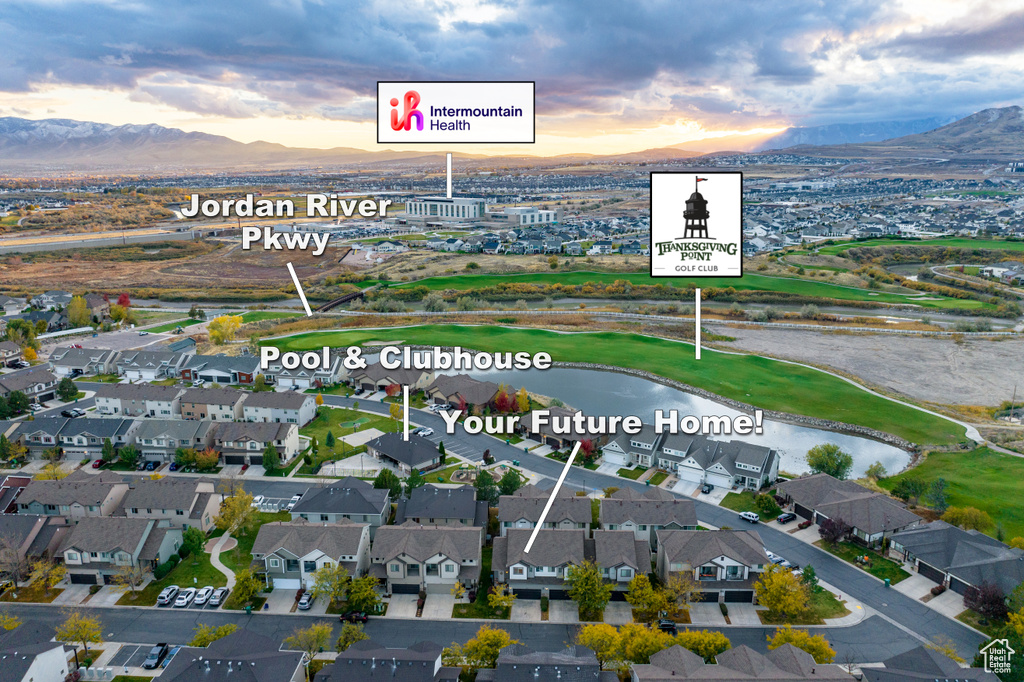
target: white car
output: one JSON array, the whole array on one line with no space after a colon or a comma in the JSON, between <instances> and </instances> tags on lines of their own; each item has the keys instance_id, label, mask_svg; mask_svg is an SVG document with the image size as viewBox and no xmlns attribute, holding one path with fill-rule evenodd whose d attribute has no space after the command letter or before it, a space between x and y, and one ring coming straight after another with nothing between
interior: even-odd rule
<instances>
[{"instance_id":1,"label":"white car","mask_svg":"<svg viewBox=\"0 0 1024 682\"><path fill-rule=\"evenodd\" d=\"M166 605L171 604L181 589L176 585L171 585L164 588L160 593L157 600L157 605Z\"/></svg>"},{"instance_id":2,"label":"white car","mask_svg":"<svg viewBox=\"0 0 1024 682\"><path fill-rule=\"evenodd\" d=\"M195 596L194 604L199 605L206 604L215 589L211 586L205 586L198 591Z\"/></svg>"},{"instance_id":3,"label":"white car","mask_svg":"<svg viewBox=\"0 0 1024 682\"><path fill-rule=\"evenodd\" d=\"M759 514L752 512L746 511L740 513L739 517L747 522L755 524L759 523Z\"/></svg>"},{"instance_id":4,"label":"white car","mask_svg":"<svg viewBox=\"0 0 1024 682\"><path fill-rule=\"evenodd\" d=\"M174 602L174 607L186 607L191 604L197 592L196 588L192 588L190 587L180 592Z\"/></svg>"},{"instance_id":5,"label":"white car","mask_svg":"<svg viewBox=\"0 0 1024 682\"><path fill-rule=\"evenodd\" d=\"M302 498L302 494L294 494L290 499L285 508L290 512L295 506Z\"/></svg>"},{"instance_id":6,"label":"white car","mask_svg":"<svg viewBox=\"0 0 1024 682\"><path fill-rule=\"evenodd\" d=\"M219 606L224 603L230 590L226 587L220 587L215 590L209 600L209 606Z\"/></svg>"},{"instance_id":7,"label":"white car","mask_svg":"<svg viewBox=\"0 0 1024 682\"><path fill-rule=\"evenodd\" d=\"M414 434L419 435L424 437L432 435L434 432L432 428L426 427L419 427L413 431Z\"/></svg>"},{"instance_id":8,"label":"white car","mask_svg":"<svg viewBox=\"0 0 1024 682\"><path fill-rule=\"evenodd\" d=\"M259 507L264 504L266 498L262 495L258 495L253 498L251 505L253 507Z\"/></svg>"}]
</instances>

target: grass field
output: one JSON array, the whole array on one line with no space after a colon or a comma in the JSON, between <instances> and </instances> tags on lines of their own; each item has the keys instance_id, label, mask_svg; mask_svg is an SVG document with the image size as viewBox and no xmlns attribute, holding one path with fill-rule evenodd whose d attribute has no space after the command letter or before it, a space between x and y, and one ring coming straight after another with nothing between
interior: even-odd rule
<instances>
[{"instance_id":1,"label":"grass field","mask_svg":"<svg viewBox=\"0 0 1024 682\"><path fill-rule=\"evenodd\" d=\"M617 475L621 477L633 480L638 480L647 470L647 468L637 467L633 469L621 468L617 471Z\"/></svg>"},{"instance_id":2,"label":"grass field","mask_svg":"<svg viewBox=\"0 0 1024 682\"><path fill-rule=\"evenodd\" d=\"M153 581L148 584L142 589L134 592L127 590L117 603L118 605L149 606L155 605L160 592L169 585L177 585L183 589L190 587L201 588L208 585L219 587L226 585L226 577L211 564L209 554L201 553L184 559L161 580Z\"/></svg>"},{"instance_id":3,"label":"grass field","mask_svg":"<svg viewBox=\"0 0 1024 682\"><path fill-rule=\"evenodd\" d=\"M878 485L890 491L901 478L908 478L921 480L928 484L940 477L947 482L947 499L950 506L971 506L986 512L991 516L996 526L1002 526L1006 538L1024 537L1024 508L1021 504L1021 482L1024 478L1024 458L1000 453L987 448L981 448L968 452L930 452L922 463L906 473L881 480ZM994 526L986 530L988 534L995 535L996 530Z\"/></svg>"},{"instance_id":4,"label":"grass field","mask_svg":"<svg viewBox=\"0 0 1024 682\"><path fill-rule=\"evenodd\" d=\"M900 245L919 246L931 246L974 249L989 249L1019 251L1024 251L1024 242L1018 241L987 240L963 238L939 238L935 239L918 240L906 239L874 239L863 241L856 241L822 247L818 252L827 255L840 255L850 248Z\"/></svg>"},{"instance_id":5,"label":"grass field","mask_svg":"<svg viewBox=\"0 0 1024 682\"><path fill-rule=\"evenodd\" d=\"M762 623L777 625L785 624L796 625L817 625L824 624L824 619L838 618L850 614L849 610L836 597L832 592L818 586L811 592L806 611L791 618L765 611L757 611Z\"/></svg>"},{"instance_id":6,"label":"grass field","mask_svg":"<svg viewBox=\"0 0 1024 682\"><path fill-rule=\"evenodd\" d=\"M824 282L747 273L740 278L673 279L671 285L642 273L568 272L564 273L533 273L517 275L457 275L445 277L434 277L396 285L395 288L408 288L416 286L425 286L432 290L468 290L501 284L548 284L581 285L589 282L610 284L618 280L626 280L633 284L673 286L685 290L689 281L703 288L717 287L722 288L732 287L737 290L769 291L817 298L888 303L914 303L925 307L974 309L988 306L980 301L943 298L930 294L926 297L938 300L921 300L923 293L907 291L907 295L837 285Z\"/></svg>"},{"instance_id":7,"label":"grass field","mask_svg":"<svg viewBox=\"0 0 1024 682\"><path fill-rule=\"evenodd\" d=\"M170 332L180 326L181 327L186 328L190 326L200 324L203 320L183 319L147 329L146 331L153 333L165 333Z\"/></svg>"},{"instance_id":8,"label":"grass field","mask_svg":"<svg viewBox=\"0 0 1024 682\"><path fill-rule=\"evenodd\" d=\"M863 570L880 579L889 579L893 585L911 576L897 563L849 542L841 542L834 548L829 547L824 541L820 540L814 544L824 550ZM866 554L870 557L871 565L867 567L855 561L856 557Z\"/></svg>"},{"instance_id":9,"label":"grass field","mask_svg":"<svg viewBox=\"0 0 1024 682\"><path fill-rule=\"evenodd\" d=\"M718 505L738 512L743 512L748 511L757 513L762 521L770 521L776 518L781 512L766 514L757 509L755 502L755 494L751 491L744 491L740 493L727 493Z\"/></svg>"},{"instance_id":10,"label":"grass field","mask_svg":"<svg viewBox=\"0 0 1024 682\"><path fill-rule=\"evenodd\" d=\"M306 333L271 342L285 350L310 350L327 345L338 347L361 344L368 341L465 347L487 352L506 351L548 352L555 361L591 362L639 369L705 389L716 394L769 409L863 425L900 436L916 443L950 443L964 440L964 429L952 422L871 394L844 380L814 369L752 355L734 355L704 349L701 361L694 360L692 346L664 339L612 332L564 334L546 330L490 326L424 325L387 330L373 329L350 331Z\"/></svg>"},{"instance_id":11,"label":"grass field","mask_svg":"<svg viewBox=\"0 0 1024 682\"><path fill-rule=\"evenodd\" d=\"M283 319L301 316L301 313L278 312L268 311L249 311L241 315L243 323L248 323L266 320Z\"/></svg>"}]
</instances>

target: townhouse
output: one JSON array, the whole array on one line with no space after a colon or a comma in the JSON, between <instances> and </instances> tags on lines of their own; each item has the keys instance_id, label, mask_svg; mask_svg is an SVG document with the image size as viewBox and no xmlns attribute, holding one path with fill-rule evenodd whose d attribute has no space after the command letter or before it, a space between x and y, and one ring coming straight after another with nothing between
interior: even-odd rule
<instances>
[{"instance_id":1,"label":"townhouse","mask_svg":"<svg viewBox=\"0 0 1024 682\"><path fill-rule=\"evenodd\" d=\"M663 682L681 680L704 682L712 680L760 680L776 682L808 682L812 680L852 682L854 678L839 666L817 664L811 655L787 643L764 654L759 653L745 645L736 646L716 655L714 663L706 663L702 657L677 644L651 655L648 664L631 664L631 682ZM942 679L947 676L938 675L927 679ZM960 675L955 675L949 679L965 679Z\"/></svg>"},{"instance_id":2,"label":"townhouse","mask_svg":"<svg viewBox=\"0 0 1024 682\"><path fill-rule=\"evenodd\" d=\"M179 377L183 365L188 362L190 355L180 352L158 351L124 351L117 358L115 362L116 373L132 382L143 381L149 382L171 377Z\"/></svg>"},{"instance_id":3,"label":"townhouse","mask_svg":"<svg viewBox=\"0 0 1024 682\"><path fill-rule=\"evenodd\" d=\"M263 452L270 444L277 449L282 464L289 461L298 454L300 445L298 427L294 424L253 422L228 422L216 424L213 430L213 447L222 453L224 464L238 464L259 465L263 463Z\"/></svg>"},{"instance_id":4,"label":"townhouse","mask_svg":"<svg viewBox=\"0 0 1024 682\"><path fill-rule=\"evenodd\" d=\"M389 385L396 384L410 387L411 392L420 389L424 389L434 381L435 375L433 371L400 368L391 370L385 368L379 363L368 364L366 368L352 371L349 375L349 380L356 388L366 391L381 391L386 389Z\"/></svg>"},{"instance_id":5,"label":"townhouse","mask_svg":"<svg viewBox=\"0 0 1024 682\"><path fill-rule=\"evenodd\" d=\"M215 383L221 385L231 385L235 384L250 385L254 383L256 375L260 372L259 358L255 356L193 355L188 361L181 366L180 373L182 379L191 382L199 380L209 383Z\"/></svg>"},{"instance_id":6,"label":"townhouse","mask_svg":"<svg viewBox=\"0 0 1024 682\"><path fill-rule=\"evenodd\" d=\"M2 314L5 316L14 315L23 311L27 305L24 299L17 299L4 295L0 295L0 306L3 310Z\"/></svg>"},{"instance_id":7,"label":"townhouse","mask_svg":"<svg viewBox=\"0 0 1024 682\"><path fill-rule=\"evenodd\" d=\"M0 341L0 364L6 365L11 362L17 361L22 359L22 347L18 344L11 341Z\"/></svg>"},{"instance_id":8,"label":"townhouse","mask_svg":"<svg viewBox=\"0 0 1024 682\"><path fill-rule=\"evenodd\" d=\"M658 545L656 563L657 575L666 584L673 573L688 573L701 587L699 601L749 603L754 601L754 584L770 561L766 554L760 535L755 531L716 530L712 531L662 530L656 532Z\"/></svg>"},{"instance_id":9,"label":"townhouse","mask_svg":"<svg viewBox=\"0 0 1024 682\"><path fill-rule=\"evenodd\" d=\"M955 680L963 682L999 682L1000 677L982 667L963 667L943 653L927 646L920 646L882 661L881 667L865 666L862 670L864 679L868 682L926 682L936 680ZM1007 640L994 639L980 651L984 655L989 646L998 647Z\"/></svg>"},{"instance_id":10,"label":"townhouse","mask_svg":"<svg viewBox=\"0 0 1024 682\"><path fill-rule=\"evenodd\" d=\"M93 375L114 373L117 351L99 349L64 347L55 349L49 356L49 361L53 368L54 373L61 378L84 374Z\"/></svg>"},{"instance_id":11,"label":"townhouse","mask_svg":"<svg viewBox=\"0 0 1024 682\"><path fill-rule=\"evenodd\" d=\"M280 651L280 642L250 630L243 629L216 640L206 647L182 647L158 676L161 682L194 682L199 679L205 682L235 682L240 679L252 682L302 682L306 680L305 656L302 652L289 650Z\"/></svg>"},{"instance_id":12,"label":"townhouse","mask_svg":"<svg viewBox=\"0 0 1024 682\"><path fill-rule=\"evenodd\" d=\"M442 662L442 646L432 642L422 641L403 648L387 647L371 639L367 639L354 643L316 674L313 682L348 682L361 679L373 679L374 675L392 682L458 682L461 671L461 667L443 667Z\"/></svg>"},{"instance_id":13,"label":"townhouse","mask_svg":"<svg viewBox=\"0 0 1024 682\"><path fill-rule=\"evenodd\" d=\"M477 673L476 682L532 682L536 680L551 680L608 682L618 682L618 675L613 671L603 671L594 651L584 646L570 644L567 648L557 651L536 651L522 644L512 644L501 649L494 668L482 668Z\"/></svg>"},{"instance_id":14,"label":"townhouse","mask_svg":"<svg viewBox=\"0 0 1024 682\"><path fill-rule=\"evenodd\" d=\"M436 445L425 437L411 433L405 441L400 433L387 433L366 443L366 450L367 454L379 460L387 466L407 474L414 470L423 471L439 467L441 456Z\"/></svg>"},{"instance_id":15,"label":"townhouse","mask_svg":"<svg viewBox=\"0 0 1024 682\"><path fill-rule=\"evenodd\" d=\"M481 567L481 547L483 539L483 527L425 526L407 522L400 526L383 526L377 529L371 549L372 573L385 580L388 590L394 593L417 593L421 590L431 593L448 594L457 581L470 588L479 582Z\"/></svg>"},{"instance_id":16,"label":"townhouse","mask_svg":"<svg viewBox=\"0 0 1024 682\"><path fill-rule=\"evenodd\" d=\"M143 459L160 463L173 461L178 448L204 450L213 445L213 423L208 421L196 421L165 419L142 420L134 434L135 441Z\"/></svg>"},{"instance_id":17,"label":"townhouse","mask_svg":"<svg viewBox=\"0 0 1024 682\"><path fill-rule=\"evenodd\" d=\"M267 367L264 373L269 383L272 383L281 388L290 389L307 389L333 385L342 380L347 374L347 370L343 367L342 354L332 354L330 358L331 366L325 368L309 369L301 366L294 369L288 369L279 364L272 364Z\"/></svg>"},{"instance_id":18,"label":"townhouse","mask_svg":"<svg viewBox=\"0 0 1024 682\"><path fill-rule=\"evenodd\" d=\"M509 496L503 495L499 497L498 516L500 535L504 538L510 529L533 529L538 522L550 496L549 491L539 489L531 484L527 484ZM577 497L563 487L559 489L543 524L543 529L581 529L589 533L592 521L592 511L590 499L586 497Z\"/></svg>"},{"instance_id":19,"label":"townhouse","mask_svg":"<svg viewBox=\"0 0 1024 682\"><path fill-rule=\"evenodd\" d=\"M184 389L171 386L160 386L144 383L137 384L103 384L95 393L94 398L97 412L104 415L119 415L127 417L146 417L168 419L179 417L181 413L181 396L185 393Z\"/></svg>"},{"instance_id":20,"label":"townhouse","mask_svg":"<svg viewBox=\"0 0 1024 682\"><path fill-rule=\"evenodd\" d=\"M167 477L155 480L142 477L133 480L121 503L122 515L134 519L152 519L166 521L169 525L183 530L188 527L196 527L205 532L212 530L223 496L215 491L215 485L213 479L197 478L173 478Z\"/></svg>"},{"instance_id":21,"label":"townhouse","mask_svg":"<svg viewBox=\"0 0 1024 682\"><path fill-rule=\"evenodd\" d=\"M247 394L239 390L228 388L192 388L186 390L180 397L180 411L182 419L189 419L219 421L229 422L242 419L243 415L243 403Z\"/></svg>"},{"instance_id":22,"label":"townhouse","mask_svg":"<svg viewBox=\"0 0 1024 682\"><path fill-rule=\"evenodd\" d=\"M123 567L140 565L150 570L167 561L172 554L176 553L182 542L182 532L180 528L171 528L164 522L151 519L137 519L122 517L87 517L79 520L66 537L59 550L67 569L69 581L73 584L110 584Z\"/></svg>"},{"instance_id":23,"label":"townhouse","mask_svg":"<svg viewBox=\"0 0 1024 682\"><path fill-rule=\"evenodd\" d=\"M309 423L317 414L316 398L311 394L288 392L263 391L250 394L246 396L243 405L243 417L245 421L254 422L291 423L303 426Z\"/></svg>"},{"instance_id":24,"label":"townhouse","mask_svg":"<svg viewBox=\"0 0 1024 682\"><path fill-rule=\"evenodd\" d=\"M619 592L627 590L629 582L638 574L645 575L651 571L652 565L651 547L648 538L637 539L633 532L624 530L594 530L592 539L585 541L585 546L593 545L593 560L600 568L603 578L613 584L613 589Z\"/></svg>"},{"instance_id":25,"label":"townhouse","mask_svg":"<svg viewBox=\"0 0 1024 682\"><path fill-rule=\"evenodd\" d=\"M488 408L493 406L500 389L498 384L487 381L480 381L464 374L438 376L430 385L425 388L425 393L428 401L437 404L449 404L455 407L462 407L471 413L479 414Z\"/></svg>"},{"instance_id":26,"label":"townhouse","mask_svg":"<svg viewBox=\"0 0 1024 682\"><path fill-rule=\"evenodd\" d=\"M0 549L0 557L6 568L4 577L20 582L28 578L32 560L54 557L70 527L69 521L63 517L14 513L2 513L0 517L0 538L4 538L4 547Z\"/></svg>"},{"instance_id":27,"label":"townhouse","mask_svg":"<svg viewBox=\"0 0 1024 682\"><path fill-rule=\"evenodd\" d=\"M63 417L39 417L31 421L14 422L15 427L8 437L11 441L20 442L27 450L27 457L32 458L41 458L46 451L59 446L59 432L69 420Z\"/></svg>"},{"instance_id":28,"label":"townhouse","mask_svg":"<svg viewBox=\"0 0 1024 682\"><path fill-rule=\"evenodd\" d=\"M129 486L122 477L109 472L102 472L95 476L79 470L60 480L32 480L22 492L17 501L18 513L51 516L61 515L74 520L90 517L109 516L116 512L128 491Z\"/></svg>"},{"instance_id":29,"label":"townhouse","mask_svg":"<svg viewBox=\"0 0 1024 682\"><path fill-rule=\"evenodd\" d=\"M665 529L684 530L697 530L698 524L694 502L689 499L679 498L664 490L656 487L652 487L642 493L637 492L630 488L621 489L613 493L611 497L601 499L599 517L600 527L608 530L625 530L632 531L636 539L646 541L652 548L657 549L657 531Z\"/></svg>"},{"instance_id":30,"label":"townhouse","mask_svg":"<svg viewBox=\"0 0 1024 682\"><path fill-rule=\"evenodd\" d=\"M44 402L56 398L56 387L59 379L51 372L48 364L37 366L11 373L0 375L0 397L8 398L14 392L19 392L25 395L32 401Z\"/></svg>"},{"instance_id":31,"label":"townhouse","mask_svg":"<svg viewBox=\"0 0 1024 682\"><path fill-rule=\"evenodd\" d=\"M532 531L512 528L501 537L494 538L492 552L492 579L495 584L507 583L519 598L538 599L543 596L563 600L569 597L564 583L567 569L572 565L579 565L587 560L594 560L594 542L587 537L587 532L581 529L546 529L539 532L529 554L525 550Z\"/></svg>"},{"instance_id":32,"label":"townhouse","mask_svg":"<svg viewBox=\"0 0 1024 682\"><path fill-rule=\"evenodd\" d=\"M58 442L65 456L70 459L85 458L95 459L101 457L103 446L108 439L116 450L132 442L136 431L141 422L129 419L78 418L67 420L58 433Z\"/></svg>"},{"instance_id":33,"label":"townhouse","mask_svg":"<svg viewBox=\"0 0 1024 682\"><path fill-rule=\"evenodd\" d=\"M300 500L291 511L292 520L303 519L316 522L335 523L342 519L369 524L371 537L375 535L376 529L384 524L390 516L390 492L385 489L376 489L368 482L352 477L346 477L327 486L307 489Z\"/></svg>"},{"instance_id":34,"label":"townhouse","mask_svg":"<svg viewBox=\"0 0 1024 682\"><path fill-rule=\"evenodd\" d=\"M562 407L555 406L537 410L532 410L524 415L520 420L516 428L525 437L550 446L556 449L571 449L577 441L590 440L596 445L603 445L607 440L607 436L601 435L591 435L586 429L578 429L571 420L580 411ZM564 423L570 424L568 429L555 429L554 425Z\"/></svg>"},{"instance_id":35,"label":"townhouse","mask_svg":"<svg viewBox=\"0 0 1024 682\"><path fill-rule=\"evenodd\" d=\"M11 630L0 631L0 658L5 682L41 682L47 680L63 680L72 679L78 672L72 667L74 659L70 657L70 646L62 642L53 641L53 632L43 627L38 622L29 622Z\"/></svg>"},{"instance_id":36,"label":"townhouse","mask_svg":"<svg viewBox=\"0 0 1024 682\"><path fill-rule=\"evenodd\" d=\"M486 527L488 516L488 501L476 499L476 490L471 486L443 487L427 484L411 491L408 499L400 499L396 506L395 524L400 525L408 520L420 525L473 526Z\"/></svg>"},{"instance_id":37,"label":"townhouse","mask_svg":"<svg viewBox=\"0 0 1024 682\"><path fill-rule=\"evenodd\" d=\"M341 564L352 577L358 577L366 573L370 565L370 539L369 524L343 520L333 523L309 522L301 519L287 522L272 522L261 526L252 548L253 561L260 564L259 569L268 585L283 589L311 588L315 580L313 573L326 566Z\"/></svg>"}]
</instances>

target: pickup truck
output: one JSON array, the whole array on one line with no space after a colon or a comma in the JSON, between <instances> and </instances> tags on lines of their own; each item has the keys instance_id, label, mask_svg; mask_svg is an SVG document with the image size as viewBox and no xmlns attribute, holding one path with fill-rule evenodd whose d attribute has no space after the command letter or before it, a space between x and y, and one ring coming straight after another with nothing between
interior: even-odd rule
<instances>
[{"instance_id":1,"label":"pickup truck","mask_svg":"<svg viewBox=\"0 0 1024 682\"><path fill-rule=\"evenodd\" d=\"M149 654L143 663L142 667L146 669L153 669L157 668L168 653L168 647L167 643L159 643L152 648Z\"/></svg>"}]
</instances>

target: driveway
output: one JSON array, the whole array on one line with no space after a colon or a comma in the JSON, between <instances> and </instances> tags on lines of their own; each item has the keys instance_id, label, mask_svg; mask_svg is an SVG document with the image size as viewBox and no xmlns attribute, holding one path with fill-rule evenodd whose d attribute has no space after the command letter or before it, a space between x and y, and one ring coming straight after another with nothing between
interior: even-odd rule
<instances>
[{"instance_id":1,"label":"driveway","mask_svg":"<svg viewBox=\"0 0 1024 682\"><path fill-rule=\"evenodd\" d=\"M692 625L707 626L722 626L726 625L725 617L722 613L718 603L714 602L697 602L689 604L690 617Z\"/></svg>"},{"instance_id":2,"label":"driveway","mask_svg":"<svg viewBox=\"0 0 1024 682\"><path fill-rule=\"evenodd\" d=\"M918 600L922 597L930 593L931 589L936 586L935 582L917 573L912 573L910 577L903 580L892 586L892 589L896 590L910 597Z\"/></svg>"},{"instance_id":3,"label":"driveway","mask_svg":"<svg viewBox=\"0 0 1024 682\"><path fill-rule=\"evenodd\" d=\"M622 601L610 601L606 606L603 614L604 622L613 625L621 625L633 622L632 607L628 602Z\"/></svg>"},{"instance_id":4,"label":"driveway","mask_svg":"<svg viewBox=\"0 0 1024 682\"><path fill-rule=\"evenodd\" d=\"M51 603L55 605L79 605L89 594L90 585L80 584L70 584L63 587L63 592L55 597Z\"/></svg>"},{"instance_id":5,"label":"driveway","mask_svg":"<svg viewBox=\"0 0 1024 682\"><path fill-rule=\"evenodd\" d=\"M959 614L965 610L963 602L963 596L951 590L947 589L945 592L927 602L927 606L937 611L950 618L954 618Z\"/></svg>"},{"instance_id":6,"label":"driveway","mask_svg":"<svg viewBox=\"0 0 1024 682\"><path fill-rule=\"evenodd\" d=\"M295 598L296 590L292 589L276 589L268 595L266 603L268 608L264 612L272 614L286 614L291 613L295 603Z\"/></svg>"},{"instance_id":7,"label":"driveway","mask_svg":"<svg viewBox=\"0 0 1024 682\"><path fill-rule=\"evenodd\" d=\"M557 623L579 623L578 607L575 601L567 600L549 600L549 621Z\"/></svg>"},{"instance_id":8,"label":"driveway","mask_svg":"<svg viewBox=\"0 0 1024 682\"><path fill-rule=\"evenodd\" d=\"M731 603L727 605L728 607L729 619L732 625L740 625L759 626L762 624L760 619L757 614L758 609L753 604L743 603Z\"/></svg>"},{"instance_id":9,"label":"driveway","mask_svg":"<svg viewBox=\"0 0 1024 682\"><path fill-rule=\"evenodd\" d=\"M535 600L517 599L513 604L510 617L511 622L541 622L542 614L540 600Z\"/></svg>"},{"instance_id":10,"label":"driveway","mask_svg":"<svg viewBox=\"0 0 1024 682\"><path fill-rule=\"evenodd\" d=\"M422 617L437 620L448 619L452 617L455 598L450 594L428 594L424 606Z\"/></svg>"},{"instance_id":11,"label":"driveway","mask_svg":"<svg viewBox=\"0 0 1024 682\"><path fill-rule=\"evenodd\" d=\"M414 594L393 594L389 601L389 604L385 618L416 618L417 602L418 596ZM451 618L451 609L448 610L447 618Z\"/></svg>"},{"instance_id":12,"label":"driveway","mask_svg":"<svg viewBox=\"0 0 1024 682\"><path fill-rule=\"evenodd\" d=\"M87 603L90 606L96 607L105 606L113 606L126 594L131 592L117 587L108 585L103 587L99 592L91 597ZM145 587L145 583L137 589L141 589ZM150 582L147 579L146 583Z\"/></svg>"}]
</instances>

